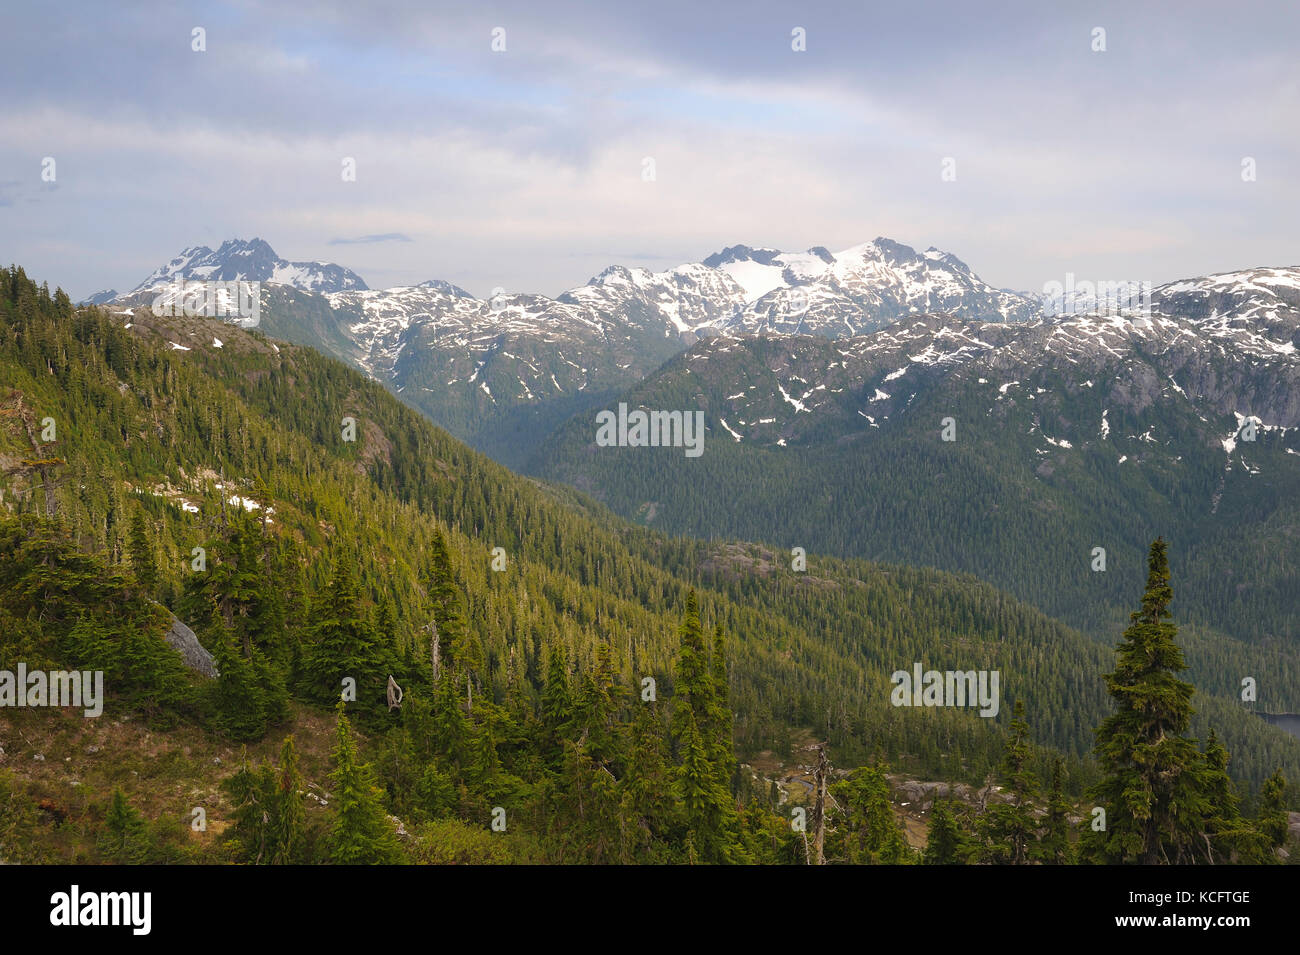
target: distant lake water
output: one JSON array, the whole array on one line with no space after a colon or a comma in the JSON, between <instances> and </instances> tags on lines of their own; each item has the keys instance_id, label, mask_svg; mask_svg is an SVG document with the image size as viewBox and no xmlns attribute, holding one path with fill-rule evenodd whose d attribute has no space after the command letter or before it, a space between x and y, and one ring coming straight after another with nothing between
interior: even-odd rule
<instances>
[{"instance_id":1,"label":"distant lake water","mask_svg":"<svg viewBox=\"0 0 1300 955\"><path fill-rule=\"evenodd\" d=\"M1260 716L1273 725L1277 726L1293 736L1300 738L1300 714L1267 714L1261 713Z\"/></svg>"}]
</instances>

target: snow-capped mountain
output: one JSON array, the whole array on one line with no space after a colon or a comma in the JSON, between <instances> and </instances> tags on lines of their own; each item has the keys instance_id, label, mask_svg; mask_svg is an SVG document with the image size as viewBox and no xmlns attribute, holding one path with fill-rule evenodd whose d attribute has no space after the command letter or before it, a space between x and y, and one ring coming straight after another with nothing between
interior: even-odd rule
<instances>
[{"instance_id":1,"label":"snow-capped mountain","mask_svg":"<svg viewBox=\"0 0 1300 955\"><path fill-rule=\"evenodd\" d=\"M1199 622L1250 640L1279 640L1300 626L1291 568L1300 562L1300 401L1300 268L1247 270L1172 283L1154 290L1148 315L1077 314L1015 322L990 322L939 314L912 315L869 334L832 339L819 334L706 336L635 386L610 397L602 406L704 412L704 453L692 459L668 449L599 447L592 412L579 413L554 432L529 461L530 473L582 489L624 516L673 534L763 541L778 546L976 573L1015 592L1035 576L1055 582L1044 608L1084 627L1124 625L1098 616L1099 593L1107 592L1121 605L1116 569L1141 574L1144 549L1157 534L1174 543L1187 602L1195 598ZM1256 556L1247 571L1227 575L1218 556L1245 547ZM1098 573L1097 547L1107 556L1110 574Z\"/></svg>"},{"instance_id":2,"label":"snow-capped mountain","mask_svg":"<svg viewBox=\"0 0 1300 955\"><path fill-rule=\"evenodd\" d=\"M735 246L704 259L663 271L611 266L585 284L555 297L503 292L482 300L438 279L410 287L333 292L327 296L358 351L363 370L398 387L435 388L430 382L408 380L410 368L429 366L427 354L410 361L411 348L447 353L444 381L472 382L480 393L533 402L559 394L573 397L591 387L623 387L703 335L815 333L835 338L881 327L899 316L943 307L963 317L1005 321L1027 319L1034 303L983 284L957 257L932 249L923 254L884 238L837 254L818 248L802 254ZM535 360L519 363L505 381L475 377L475 369L522 350L536 353ZM797 311L789 306L794 298L804 303Z\"/></svg>"},{"instance_id":3,"label":"snow-capped mountain","mask_svg":"<svg viewBox=\"0 0 1300 955\"><path fill-rule=\"evenodd\" d=\"M745 307L722 326L727 332L753 334L815 334L831 337L853 336L877 329L908 314L943 312L966 318L1000 321L1025 321L1040 311L1037 301L994 288L981 280L958 257L931 247L922 253L881 236L871 241L834 254L821 247L795 254L736 246L709 257L703 264L726 272L744 288L747 300Z\"/></svg>"},{"instance_id":4,"label":"snow-capped mountain","mask_svg":"<svg viewBox=\"0 0 1300 955\"><path fill-rule=\"evenodd\" d=\"M472 294L459 287L440 279L433 279L420 283L418 287L429 288L448 293L456 297L463 298L473 298Z\"/></svg>"},{"instance_id":5,"label":"snow-capped mountain","mask_svg":"<svg viewBox=\"0 0 1300 955\"><path fill-rule=\"evenodd\" d=\"M785 393L810 412L838 388L853 388L852 375L870 376L871 358L896 353L898 363L881 373L973 360L1010 361L1019 352L1042 361L1061 361L1082 349L1104 355L1137 347L1160 348L1163 335L1259 357L1289 354L1300 317L1300 283L1295 269L1254 269L1170 283L1153 291L1149 313L1092 316L1078 313L1096 304L1074 295L1067 316L1045 317L1039 300L985 284L955 255L932 248L922 251L881 237L837 253L818 246L800 254L738 245L663 272L613 265L580 286L554 297L498 291L483 300L444 280L371 291L358 276L336 265L284 262L261 240L225 242L219 250L190 249L153 274L141 289L177 278L256 279L264 282L262 327L265 333L312 345L360 367L457 435L518 468L562 419L630 387L704 336L718 339L709 349L757 336L809 336L842 343L846 356L803 390L784 382ZM778 406L765 412L730 408L727 424L748 441L795 441L786 416L800 410L777 396ZM855 421L881 418L886 405L846 409ZM937 326L916 316L947 315Z\"/></svg>"},{"instance_id":6,"label":"snow-capped mountain","mask_svg":"<svg viewBox=\"0 0 1300 955\"><path fill-rule=\"evenodd\" d=\"M951 375L986 384L993 404L1017 397L1020 383L1052 368L1065 376L1069 388L1098 385L1136 413L1170 396L1192 403L1201 419L1255 417L1261 427L1296 429L1300 420L1300 268L1241 271L1170 283L1153 290L1150 314L1068 314L1015 323L979 321L946 314L926 314L903 319L870 334L826 341L824 336L718 336L701 342L660 374L678 377L673 390L702 391L685 379L706 368L712 378L720 366L735 370L724 376L730 391L711 412L725 420L728 439L778 447L826 437L828 417L858 430L875 427L906 410L919 389ZM1065 437L1084 442L1089 437L1079 431Z\"/></svg>"},{"instance_id":7,"label":"snow-capped mountain","mask_svg":"<svg viewBox=\"0 0 1300 955\"><path fill-rule=\"evenodd\" d=\"M180 279L222 281L244 280L285 285L307 291L328 292L368 288L360 276L350 270L335 264L319 262L290 262L278 256L268 243L258 237L248 241L236 239L227 240L215 251L205 246L187 248L165 265L156 270L129 294L134 295Z\"/></svg>"},{"instance_id":8,"label":"snow-capped mountain","mask_svg":"<svg viewBox=\"0 0 1300 955\"><path fill-rule=\"evenodd\" d=\"M118 296L118 292L114 289L106 289L95 292L77 304L82 305L104 305L113 302Z\"/></svg>"}]
</instances>

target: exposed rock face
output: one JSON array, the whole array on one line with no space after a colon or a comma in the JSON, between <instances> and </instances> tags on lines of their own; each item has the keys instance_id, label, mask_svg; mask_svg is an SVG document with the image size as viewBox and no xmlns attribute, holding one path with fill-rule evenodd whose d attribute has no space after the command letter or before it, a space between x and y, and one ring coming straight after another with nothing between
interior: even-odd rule
<instances>
[{"instance_id":1,"label":"exposed rock face","mask_svg":"<svg viewBox=\"0 0 1300 955\"><path fill-rule=\"evenodd\" d=\"M212 656L200 643L195 633L185 624L173 615L171 627L164 635L164 639L180 654L185 665L191 669L209 678L215 679L219 673Z\"/></svg>"}]
</instances>

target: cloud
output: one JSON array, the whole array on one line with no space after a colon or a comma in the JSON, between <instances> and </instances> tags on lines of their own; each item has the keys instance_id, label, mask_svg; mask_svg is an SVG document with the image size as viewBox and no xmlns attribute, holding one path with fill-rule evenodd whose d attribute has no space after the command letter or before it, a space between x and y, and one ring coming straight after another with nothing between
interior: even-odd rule
<instances>
[{"instance_id":1,"label":"cloud","mask_svg":"<svg viewBox=\"0 0 1300 955\"><path fill-rule=\"evenodd\" d=\"M727 245L842 249L878 235L951 250L996 286L1035 288L1066 273L1172 278L1257 264L1300 264L1293 211L1300 200L1300 152L1292 119L1300 110L1291 39L1300 29L1300 8L1245 2L1231 19L1210 2L1181 3L1178 17L1132 5L1096 3L1079 13L1030 2L934 2L891 6L668 0L653 5L499 2L488 8L394 0L364 5L324 0L310 12L231 0L160 16L152 8L74 3L56 20L32 5L15 7L0 38L0 191L8 255L42 277L81 290L128 286L185 247L262 233L291 261L335 256L379 286L442 278L481 294L496 286L555 294L616 263L659 267L699 259ZM59 158L58 192L41 187L38 159ZM1239 166L1246 155L1258 160L1259 181L1243 183ZM1107 28L1108 52L1090 51L1091 30ZM806 28L807 52L790 49L794 26ZM195 24L207 30L206 52L190 49ZM507 30L506 52L491 51L491 29ZM343 157L356 159L356 182L339 177ZM957 180L939 178L944 157L956 160ZM655 159L655 181L640 177L645 157Z\"/></svg>"},{"instance_id":2,"label":"cloud","mask_svg":"<svg viewBox=\"0 0 1300 955\"><path fill-rule=\"evenodd\" d=\"M409 236L401 233L385 233L381 234L368 235L352 238L336 238L329 240L328 245L373 244L377 243L396 242L409 243L413 241Z\"/></svg>"}]
</instances>

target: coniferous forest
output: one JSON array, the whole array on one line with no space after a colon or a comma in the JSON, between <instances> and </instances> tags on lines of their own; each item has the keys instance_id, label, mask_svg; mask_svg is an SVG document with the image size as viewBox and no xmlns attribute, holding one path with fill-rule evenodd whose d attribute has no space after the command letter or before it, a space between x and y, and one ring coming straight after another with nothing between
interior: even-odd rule
<instances>
[{"instance_id":1,"label":"coniferous forest","mask_svg":"<svg viewBox=\"0 0 1300 955\"><path fill-rule=\"evenodd\" d=\"M0 276L0 670L103 672L103 714L29 704L0 708L0 858L9 863L478 864L1279 864L1296 858L1287 814L1297 806L1300 746L1220 691L1192 685L1188 669L1263 667L1292 679L1293 658L1277 649L1227 661L1179 634L1179 586L1164 539L1151 541L1144 578L1125 581L1131 619L1106 645L971 576L811 555L800 570L784 555L743 542L676 539L622 521L580 492L519 477L451 438L372 381L309 349L219 324L220 348L176 348L199 334L213 339L212 320L77 306L12 266ZM998 671L1001 707L988 717L963 707L897 705L894 684L913 669Z\"/></svg>"}]
</instances>

